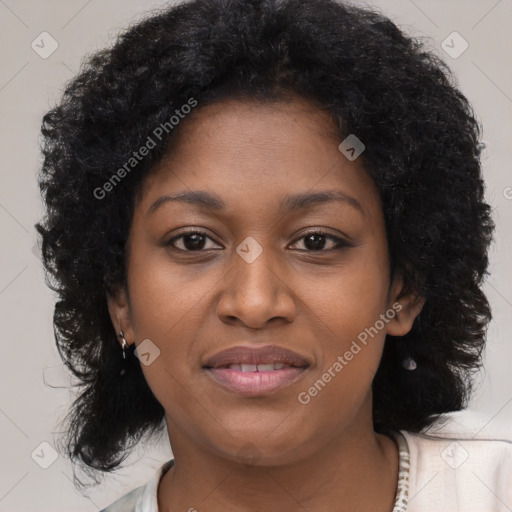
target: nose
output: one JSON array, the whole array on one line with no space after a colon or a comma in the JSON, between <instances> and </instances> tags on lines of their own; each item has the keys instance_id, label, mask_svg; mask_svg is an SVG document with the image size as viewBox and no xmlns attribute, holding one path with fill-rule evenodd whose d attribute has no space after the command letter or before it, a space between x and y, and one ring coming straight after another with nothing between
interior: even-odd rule
<instances>
[{"instance_id":1,"label":"nose","mask_svg":"<svg viewBox=\"0 0 512 512\"><path fill-rule=\"evenodd\" d=\"M271 319L275 322L279 319L284 322L292 322L296 314L296 303L293 297L293 287L290 281L294 275L293 270L286 271L282 263L272 256L270 249L264 249L254 261L246 260L237 253L233 254L233 266L224 279L220 296L217 306L217 314L223 322L231 324L239 323L249 328L256 329L263 328Z\"/></svg>"}]
</instances>

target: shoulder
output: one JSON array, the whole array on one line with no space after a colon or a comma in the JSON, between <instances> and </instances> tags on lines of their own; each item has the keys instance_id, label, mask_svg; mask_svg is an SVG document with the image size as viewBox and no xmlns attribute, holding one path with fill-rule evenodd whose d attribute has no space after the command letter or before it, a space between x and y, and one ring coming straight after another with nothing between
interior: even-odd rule
<instances>
[{"instance_id":1,"label":"shoulder","mask_svg":"<svg viewBox=\"0 0 512 512\"><path fill-rule=\"evenodd\" d=\"M144 485L137 487L121 497L99 512L158 512L158 505L157 492L160 479L167 470L172 467L174 463L174 458L163 464L156 472L151 480Z\"/></svg>"},{"instance_id":2,"label":"shoulder","mask_svg":"<svg viewBox=\"0 0 512 512\"><path fill-rule=\"evenodd\" d=\"M144 485L132 490L112 503L108 506L99 512L135 512L137 503L142 496L144 492L146 486Z\"/></svg>"},{"instance_id":3,"label":"shoulder","mask_svg":"<svg viewBox=\"0 0 512 512\"><path fill-rule=\"evenodd\" d=\"M489 438L475 434L460 432L445 432L416 434L405 431L401 431L405 438L408 446L410 462L409 485L409 511L414 512L429 512L433 510L474 512L487 511L510 511L512 507L512 441L507 439Z\"/></svg>"}]
</instances>

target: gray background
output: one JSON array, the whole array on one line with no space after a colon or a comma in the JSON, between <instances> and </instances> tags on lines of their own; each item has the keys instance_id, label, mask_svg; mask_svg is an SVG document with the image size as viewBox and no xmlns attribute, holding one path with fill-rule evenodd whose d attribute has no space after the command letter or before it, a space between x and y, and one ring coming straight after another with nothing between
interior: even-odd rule
<instances>
[{"instance_id":1,"label":"gray background","mask_svg":"<svg viewBox=\"0 0 512 512\"><path fill-rule=\"evenodd\" d=\"M34 226L42 213L35 175L41 163L38 146L41 118L58 98L66 81L76 74L83 56L103 47L125 26L142 18L144 11L164 6L165 2L134 0L33 0L0 0L0 29L3 40L0 71L0 129L1 151L0 230L1 241L0 294L1 364L0 409L0 512L67 512L72 511L95 512L128 490L149 480L157 468L172 456L165 434L159 442L144 442L128 460L131 467L111 476L83 497L73 488L71 464L60 457L45 470L39 465L51 462L52 448L40 444L45 441L54 447L58 421L65 414L72 396L66 386L70 379L63 368L53 341L52 317L54 296L44 285L41 264L32 251L36 240ZM472 432L512 439L512 368L512 273L509 266L512 249L512 176L510 172L512 91L511 50L512 0L390 0L374 4L410 34L432 37L429 47L444 58L454 71L462 90L472 103L484 127L484 141L488 145L483 158L487 188L487 200L492 204L497 225L496 240L491 253L491 276L485 284L494 314L486 355L486 366L468 412L456 415L460 426ZM45 30L58 42L58 49L46 59L41 58L30 45ZM456 30L470 45L457 59L447 55L440 45ZM447 39L456 52L461 47L459 41Z\"/></svg>"}]
</instances>

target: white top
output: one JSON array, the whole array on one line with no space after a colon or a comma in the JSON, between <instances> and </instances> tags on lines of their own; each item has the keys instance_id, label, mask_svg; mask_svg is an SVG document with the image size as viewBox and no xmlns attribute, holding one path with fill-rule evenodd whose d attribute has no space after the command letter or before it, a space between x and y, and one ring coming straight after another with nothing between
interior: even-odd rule
<instances>
[{"instance_id":1,"label":"white top","mask_svg":"<svg viewBox=\"0 0 512 512\"><path fill-rule=\"evenodd\" d=\"M399 470L398 485L393 512L512 512L512 441L469 437L444 437L400 431L392 434L399 446ZM151 480L145 485L138 487L125 495L100 512L158 512L157 495L158 485L163 474L175 463L171 459L161 466Z\"/></svg>"}]
</instances>

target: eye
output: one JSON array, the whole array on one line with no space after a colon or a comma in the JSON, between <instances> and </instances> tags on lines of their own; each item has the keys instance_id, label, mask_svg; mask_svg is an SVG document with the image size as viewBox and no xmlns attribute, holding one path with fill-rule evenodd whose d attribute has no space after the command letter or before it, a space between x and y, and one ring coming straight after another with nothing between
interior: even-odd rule
<instances>
[{"instance_id":1,"label":"eye","mask_svg":"<svg viewBox=\"0 0 512 512\"><path fill-rule=\"evenodd\" d=\"M305 249L298 249L303 252L321 252L328 253L332 251L340 250L347 247L351 247L351 244L340 238L320 230L307 233L295 241L293 245L297 244L297 241L304 240ZM195 230L184 232L172 238L164 244L182 252L198 252L210 250L218 250L214 247L207 247L207 240L215 241L205 233L200 231ZM328 246L330 241L331 247L325 249L326 243Z\"/></svg>"},{"instance_id":2,"label":"eye","mask_svg":"<svg viewBox=\"0 0 512 512\"><path fill-rule=\"evenodd\" d=\"M328 253L332 251L340 250L351 246L351 244L340 238L325 232L318 230L307 233L295 241L294 244L301 240L304 240L304 244L306 248L303 252L321 252ZM332 246L325 250L324 251L325 246L328 241L330 241Z\"/></svg>"},{"instance_id":3,"label":"eye","mask_svg":"<svg viewBox=\"0 0 512 512\"><path fill-rule=\"evenodd\" d=\"M165 245L170 246L175 249L181 251L187 252L191 252L207 250L212 250L212 248L205 247L207 240L214 241L206 233L198 231L188 231L180 234L170 239ZM181 242L182 247L177 247L176 242Z\"/></svg>"}]
</instances>

